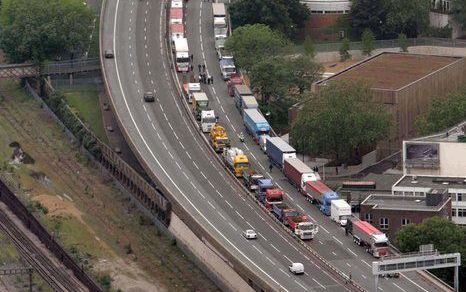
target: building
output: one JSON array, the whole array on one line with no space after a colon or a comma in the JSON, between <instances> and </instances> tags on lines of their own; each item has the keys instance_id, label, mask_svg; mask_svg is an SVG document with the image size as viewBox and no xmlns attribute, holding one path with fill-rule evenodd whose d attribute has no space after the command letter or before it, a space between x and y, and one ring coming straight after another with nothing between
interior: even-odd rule
<instances>
[{"instance_id":1,"label":"building","mask_svg":"<svg viewBox=\"0 0 466 292\"><path fill-rule=\"evenodd\" d=\"M446 189L432 189L423 196L396 196L384 194L374 194L369 196L361 203L360 218L379 228L382 232L386 233L389 238L393 240L397 231L403 226L411 223L418 224L427 218L435 216L450 217L451 207L451 198L448 197Z\"/></svg>"},{"instance_id":2,"label":"building","mask_svg":"<svg viewBox=\"0 0 466 292\"><path fill-rule=\"evenodd\" d=\"M336 22L339 16L349 13L351 6L351 1L345 0L301 0L302 3L306 4L309 9L311 14L306 26L306 30L314 39L321 40L336 40L344 37L344 32L340 31L335 31L332 27Z\"/></svg>"},{"instance_id":3,"label":"building","mask_svg":"<svg viewBox=\"0 0 466 292\"><path fill-rule=\"evenodd\" d=\"M378 157L380 158L399 150L402 145L402 141L416 136L415 121L418 116L426 111L433 96L443 96L461 87L466 81L466 69L465 58L457 57L385 52L364 60L330 77L317 82L315 87L317 91L331 82L342 80L365 80L370 83L375 97L375 101L381 104L391 113L395 130L395 136L391 139L378 144Z\"/></svg>"},{"instance_id":4,"label":"building","mask_svg":"<svg viewBox=\"0 0 466 292\"><path fill-rule=\"evenodd\" d=\"M408 141L403 141L403 170L404 176L392 186L392 194L399 197L416 196L420 196L425 197L427 193L433 189L442 188L446 189L448 194L452 200L452 208L451 217L454 222L461 225L466 225L466 122L465 122L443 133Z\"/></svg>"},{"instance_id":5,"label":"building","mask_svg":"<svg viewBox=\"0 0 466 292\"><path fill-rule=\"evenodd\" d=\"M452 31L451 32L451 38L459 38L465 35L462 26L455 21L451 13L452 5L451 0L431 0L431 10L429 16L430 27L441 28L450 27Z\"/></svg>"}]
</instances>

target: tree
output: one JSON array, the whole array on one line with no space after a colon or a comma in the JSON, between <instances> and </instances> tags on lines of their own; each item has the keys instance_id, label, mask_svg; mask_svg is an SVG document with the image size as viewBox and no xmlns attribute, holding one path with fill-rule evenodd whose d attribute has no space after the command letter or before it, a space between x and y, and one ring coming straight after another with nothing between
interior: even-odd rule
<instances>
[{"instance_id":1,"label":"tree","mask_svg":"<svg viewBox=\"0 0 466 292\"><path fill-rule=\"evenodd\" d=\"M281 99L287 92L290 86L292 79L290 69L286 61L283 57L270 57L262 60L256 63L252 68L249 75L253 90L261 94L263 101L268 102L272 97L276 100Z\"/></svg>"},{"instance_id":2,"label":"tree","mask_svg":"<svg viewBox=\"0 0 466 292\"><path fill-rule=\"evenodd\" d=\"M383 0L353 0L350 12L350 24L355 36L360 37L366 28L370 29L374 33L377 38L384 38L383 29L383 24L386 20L386 11Z\"/></svg>"},{"instance_id":3,"label":"tree","mask_svg":"<svg viewBox=\"0 0 466 292\"><path fill-rule=\"evenodd\" d=\"M374 49L374 43L375 39L374 35L370 29L365 29L362 35L362 41L363 53L369 57Z\"/></svg>"},{"instance_id":4,"label":"tree","mask_svg":"<svg viewBox=\"0 0 466 292\"><path fill-rule=\"evenodd\" d=\"M319 64L313 61L308 57L304 56L297 56L299 57L292 58L289 62L290 70L292 78L291 79L291 83L293 87L297 88L300 95L306 91L310 91L312 84L320 79L322 75L322 66Z\"/></svg>"},{"instance_id":5,"label":"tree","mask_svg":"<svg viewBox=\"0 0 466 292\"><path fill-rule=\"evenodd\" d=\"M454 20L459 24L460 24L463 29L466 28L466 1L462 0L452 0L451 3L451 11L453 15Z\"/></svg>"},{"instance_id":6,"label":"tree","mask_svg":"<svg viewBox=\"0 0 466 292\"><path fill-rule=\"evenodd\" d=\"M264 24L275 30L279 31L288 37L292 37L297 28L302 28L310 14L307 6L299 2L299 0L257 0L253 1L249 0L239 0L230 5L229 9L230 17L233 27L243 26L247 24Z\"/></svg>"},{"instance_id":7,"label":"tree","mask_svg":"<svg viewBox=\"0 0 466 292\"><path fill-rule=\"evenodd\" d=\"M340 59L341 61L345 61L351 58L351 54L349 53L350 47L349 39L347 38L345 38L342 43L339 50L340 55Z\"/></svg>"},{"instance_id":8,"label":"tree","mask_svg":"<svg viewBox=\"0 0 466 292\"><path fill-rule=\"evenodd\" d=\"M420 224L409 224L401 228L396 234L395 245L403 252L419 251L419 245L428 244L433 244L436 249L442 253L449 253L460 252L462 258L465 256L466 248L464 244L466 237L465 231L448 219L440 217L433 217L426 219ZM452 271L450 271L443 269L439 270L432 270L432 272L447 282L452 282ZM460 274L465 275L465 265L463 259ZM464 287L461 288L460 291L464 291ZM459 282L464 285L464 281Z\"/></svg>"},{"instance_id":9,"label":"tree","mask_svg":"<svg viewBox=\"0 0 466 292\"><path fill-rule=\"evenodd\" d=\"M338 161L346 160L359 155L361 148L371 146L383 138L387 138L390 129L389 125L390 117L379 104L373 102L373 94L369 85L361 81L339 81L332 82L324 87L304 105L292 127L290 137L297 150L311 155L331 157Z\"/></svg>"},{"instance_id":10,"label":"tree","mask_svg":"<svg viewBox=\"0 0 466 292\"><path fill-rule=\"evenodd\" d=\"M225 41L225 48L231 51L235 57L236 63L245 70L249 71L254 64L255 63L268 57L276 56L285 51L287 47L287 42L280 33L271 30L268 26L261 24L255 24L253 25L248 25L242 26L234 30L232 35Z\"/></svg>"},{"instance_id":11,"label":"tree","mask_svg":"<svg viewBox=\"0 0 466 292\"><path fill-rule=\"evenodd\" d=\"M67 55L71 57L84 52L88 45L91 28L94 17L94 12L79 0L3 0L0 12L0 24L2 28L0 32L0 47L5 53L10 62L16 62L33 61L38 62L58 56Z\"/></svg>"},{"instance_id":12,"label":"tree","mask_svg":"<svg viewBox=\"0 0 466 292\"><path fill-rule=\"evenodd\" d=\"M304 41L303 45L304 51L306 56L313 58L314 58L315 54L315 49L314 44L312 40L309 36L307 36Z\"/></svg>"},{"instance_id":13,"label":"tree","mask_svg":"<svg viewBox=\"0 0 466 292\"><path fill-rule=\"evenodd\" d=\"M421 135L426 135L447 129L466 119L466 88L463 89L445 96L434 97L431 102L426 113L418 117L416 121L416 128Z\"/></svg>"},{"instance_id":14,"label":"tree","mask_svg":"<svg viewBox=\"0 0 466 292\"><path fill-rule=\"evenodd\" d=\"M407 52L408 50L408 40L405 34L404 33L400 33L398 36L397 43L400 48L402 52Z\"/></svg>"}]
</instances>

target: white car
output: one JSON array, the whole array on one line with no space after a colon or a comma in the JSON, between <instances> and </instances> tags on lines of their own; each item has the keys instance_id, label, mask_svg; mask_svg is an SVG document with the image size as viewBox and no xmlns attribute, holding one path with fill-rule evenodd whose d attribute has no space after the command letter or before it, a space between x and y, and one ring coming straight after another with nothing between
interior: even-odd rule
<instances>
[{"instance_id":1,"label":"white car","mask_svg":"<svg viewBox=\"0 0 466 292\"><path fill-rule=\"evenodd\" d=\"M246 230L243 232L243 236L247 239L257 239L257 235L255 231L253 230Z\"/></svg>"},{"instance_id":2,"label":"white car","mask_svg":"<svg viewBox=\"0 0 466 292\"><path fill-rule=\"evenodd\" d=\"M302 263L292 263L289 267L290 272L294 273L295 274L303 274L304 272L304 267Z\"/></svg>"}]
</instances>

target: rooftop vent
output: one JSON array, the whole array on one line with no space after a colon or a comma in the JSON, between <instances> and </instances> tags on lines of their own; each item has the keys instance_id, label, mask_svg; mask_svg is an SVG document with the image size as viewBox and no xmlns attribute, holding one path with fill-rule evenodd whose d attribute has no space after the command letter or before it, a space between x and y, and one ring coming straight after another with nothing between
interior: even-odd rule
<instances>
[{"instance_id":1,"label":"rooftop vent","mask_svg":"<svg viewBox=\"0 0 466 292\"><path fill-rule=\"evenodd\" d=\"M418 183L417 178L417 176L412 176L411 183L413 184L417 184Z\"/></svg>"}]
</instances>

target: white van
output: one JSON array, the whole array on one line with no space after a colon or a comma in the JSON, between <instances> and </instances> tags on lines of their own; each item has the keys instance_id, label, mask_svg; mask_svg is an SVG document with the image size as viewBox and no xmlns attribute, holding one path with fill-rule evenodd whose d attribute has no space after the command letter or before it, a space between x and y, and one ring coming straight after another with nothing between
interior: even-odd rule
<instances>
[{"instance_id":1,"label":"white van","mask_svg":"<svg viewBox=\"0 0 466 292\"><path fill-rule=\"evenodd\" d=\"M295 274L303 274L304 272L304 267L302 263L292 263L289 267L290 272L294 273Z\"/></svg>"}]
</instances>

